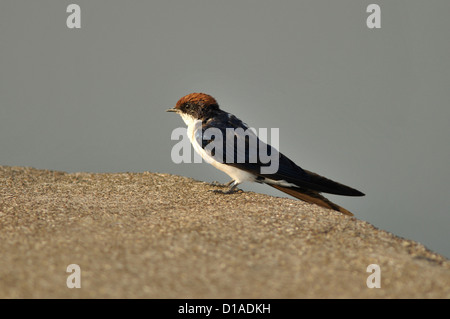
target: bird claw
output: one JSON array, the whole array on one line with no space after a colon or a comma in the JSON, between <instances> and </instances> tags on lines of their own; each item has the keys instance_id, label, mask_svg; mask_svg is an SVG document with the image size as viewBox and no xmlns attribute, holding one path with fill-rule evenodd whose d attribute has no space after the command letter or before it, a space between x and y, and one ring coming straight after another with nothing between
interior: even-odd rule
<instances>
[{"instance_id":1,"label":"bird claw","mask_svg":"<svg viewBox=\"0 0 450 319\"><path fill-rule=\"evenodd\" d=\"M219 183L218 181L214 181L210 183L211 186L220 187L226 187L226 184Z\"/></svg>"},{"instance_id":2,"label":"bird claw","mask_svg":"<svg viewBox=\"0 0 450 319\"><path fill-rule=\"evenodd\" d=\"M218 182L219 181L214 181L210 184L213 186L220 187L230 187L230 185L235 181L233 180L231 181L223 184Z\"/></svg>"},{"instance_id":3,"label":"bird claw","mask_svg":"<svg viewBox=\"0 0 450 319\"><path fill-rule=\"evenodd\" d=\"M219 194L232 194L240 192L242 192L242 190L240 189L230 189L226 191L222 190L212 190L212 192Z\"/></svg>"}]
</instances>

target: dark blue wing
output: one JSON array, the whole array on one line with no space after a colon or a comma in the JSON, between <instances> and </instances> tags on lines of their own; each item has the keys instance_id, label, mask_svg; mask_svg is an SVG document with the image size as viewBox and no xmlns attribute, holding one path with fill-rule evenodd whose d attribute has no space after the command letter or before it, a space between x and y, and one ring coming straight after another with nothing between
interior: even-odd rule
<instances>
[{"instance_id":1,"label":"dark blue wing","mask_svg":"<svg viewBox=\"0 0 450 319\"><path fill-rule=\"evenodd\" d=\"M210 147L212 156L217 160L223 163L255 174L262 183L267 179L278 181L285 181L296 185L300 188L310 189L319 192L324 192L338 195L355 196L363 196L364 194L354 189L326 178L317 174L303 169L281 153L271 146L261 141L256 135L247 125L233 115L223 111L212 118L202 123L202 130L203 134L202 145L204 149ZM261 173L261 168L270 166L270 163L261 160L260 151L261 151L269 156L274 153L278 154L278 169L275 173L269 174ZM219 147L211 148L213 142ZM233 129L234 133L230 135L230 129ZM215 132L219 134L212 134Z\"/></svg>"}]
</instances>

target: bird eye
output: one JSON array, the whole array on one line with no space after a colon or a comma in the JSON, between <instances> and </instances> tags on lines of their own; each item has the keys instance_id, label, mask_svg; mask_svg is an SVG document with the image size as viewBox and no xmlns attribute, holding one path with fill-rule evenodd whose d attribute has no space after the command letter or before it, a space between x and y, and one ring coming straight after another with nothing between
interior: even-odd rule
<instances>
[{"instance_id":1,"label":"bird eye","mask_svg":"<svg viewBox=\"0 0 450 319\"><path fill-rule=\"evenodd\" d=\"M187 109L188 109L192 106L190 104L186 104L185 107Z\"/></svg>"}]
</instances>

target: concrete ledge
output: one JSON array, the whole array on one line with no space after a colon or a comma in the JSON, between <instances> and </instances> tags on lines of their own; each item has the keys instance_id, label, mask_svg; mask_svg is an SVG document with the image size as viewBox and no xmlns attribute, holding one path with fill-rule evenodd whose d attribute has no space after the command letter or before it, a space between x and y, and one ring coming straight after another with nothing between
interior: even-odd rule
<instances>
[{"instance_id":1,"label":"concrete ledge","mask_svg":"<svg viewBox=\"0 0 450 319\"><path fill-rule=\"evenodd\" d=\"M113 174L67 173L19 167L0 166L0 298L450 298L450 263L446 258L430 251L420 244L378 229L363 221L299 201L246 192L224 195L211 192L216 187L184 177L146 172ZM81 289L69 289L66 285L68 264L78 264L81 268ZM381 289L369 289L366 285L368 264L378 264L381 268Z\"/></svg>"}]
</instances>

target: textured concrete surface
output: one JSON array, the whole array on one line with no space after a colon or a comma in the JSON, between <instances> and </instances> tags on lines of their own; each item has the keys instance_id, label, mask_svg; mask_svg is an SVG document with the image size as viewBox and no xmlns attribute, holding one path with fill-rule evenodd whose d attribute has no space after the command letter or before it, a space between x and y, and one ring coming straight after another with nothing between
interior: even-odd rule
<instances>
[{"instance_id":1,"label":"textured concrete surface","mask_svg":"<svg viewBox=\"0 0 450 319\"><path fill-rule=\"evenodd\" d=\"M450 264L447 259L428 250L422 245L378 229L363 221L299 201L246 192L227 195L213 193L214 186L182 177L165 174L145 173L97 174L56 172L29 168L0 166L0 298L450 298ZM81 289L69 289L66 285L68 264L78 264L81 268ZM378 264L381 268L381 289L369 289L366 285L368 264Z\"/></svg>"}]
</instances>

